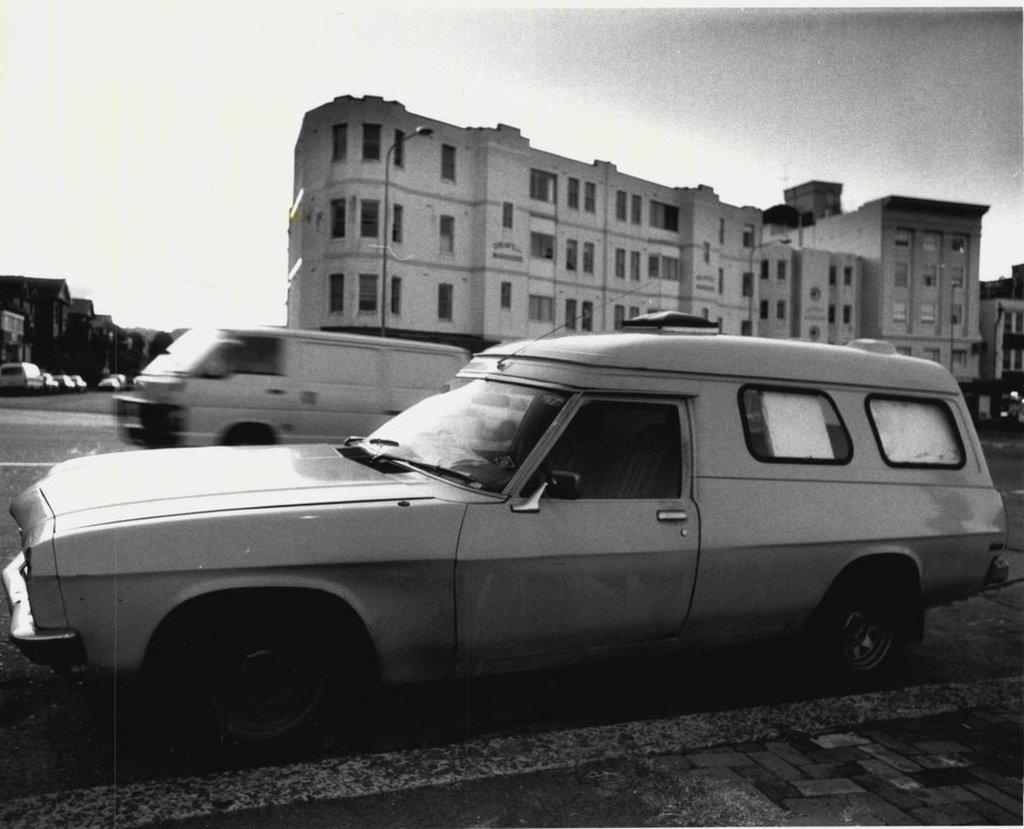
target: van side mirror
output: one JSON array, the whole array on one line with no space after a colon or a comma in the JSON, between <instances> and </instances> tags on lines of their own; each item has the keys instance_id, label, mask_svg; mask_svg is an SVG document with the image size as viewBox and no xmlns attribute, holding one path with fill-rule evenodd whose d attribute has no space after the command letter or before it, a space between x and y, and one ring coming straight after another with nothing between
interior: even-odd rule
<instances>
[{"instance_id":1,"label":"van side mirror","mask_svg":"<svg viewBox=\"0 0 1024 829\"><path fill-rule=\"evenodd\" d=\"M553 470L548 473L548 486L545 494L549 497L564 500L577 500L579 496L581 477L579 473L562 470Z\"/></svg>"}]
</instances>

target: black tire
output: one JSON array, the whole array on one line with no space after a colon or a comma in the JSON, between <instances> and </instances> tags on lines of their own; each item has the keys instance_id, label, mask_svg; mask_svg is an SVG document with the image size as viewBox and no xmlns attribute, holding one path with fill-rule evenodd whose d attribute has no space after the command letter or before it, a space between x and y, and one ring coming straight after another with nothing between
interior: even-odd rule
<instances>
[{"instance_id":1,"label":"black tire","mask_svg":"<svg viewBox=\"0 0 1024 829\"><path fill-rule=\"evenodd\" d=\"M819 615L817 637L824 658L835 673L847 679L863 680L876 678L888 674L905 643L906 615L898 594L890 591L880 592L877 586L852 584L839 590L829 600Z\"/></svg>"}]
</instances>

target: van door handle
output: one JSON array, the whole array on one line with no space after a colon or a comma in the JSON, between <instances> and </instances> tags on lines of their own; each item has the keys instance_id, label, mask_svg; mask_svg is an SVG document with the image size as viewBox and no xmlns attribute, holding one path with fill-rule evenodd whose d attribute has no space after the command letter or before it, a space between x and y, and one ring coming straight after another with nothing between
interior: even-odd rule
<instances>
[{"instance_id":1,"label":"van door handle","mask_svg":"<svg viewBox=\"0 0 1024 829\"><path fill-rule=\"evenodd\" d=\"M276 388L270 388L266 390L268 394L278 395L285 394L285 390Z\"/></svg>"},{"instance_id":2,"label":"van door handle","mask_svg":"<svg viewBox=\"0 0 1024 829\"><path fill-rule=\"evenodd\" d=\"M688 516L686 512L682 510L659 510L657 513L657 520L664 522L679 522L688 520Z\"/></svg>"}]
</instances>

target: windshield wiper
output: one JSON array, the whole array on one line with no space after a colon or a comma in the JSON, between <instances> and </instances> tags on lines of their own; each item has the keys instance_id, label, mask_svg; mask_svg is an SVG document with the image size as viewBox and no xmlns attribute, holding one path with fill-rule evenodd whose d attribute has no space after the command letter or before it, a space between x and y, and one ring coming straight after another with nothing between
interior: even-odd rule
<instances>
[{"instance_id":1,"label":"windshield wiper","mask_svg":"<svg viewBox=\"0 0 1024 829\"><path fill-rule=\"evenodd\" d=\"M455 478L474 487L481 487L482 483L475 477L466 473L436 464L432 464L385 453L374 454L374 460L383 460L408 465L420 470L444 476L445 475Z\"/></svg>"}]
</instances>

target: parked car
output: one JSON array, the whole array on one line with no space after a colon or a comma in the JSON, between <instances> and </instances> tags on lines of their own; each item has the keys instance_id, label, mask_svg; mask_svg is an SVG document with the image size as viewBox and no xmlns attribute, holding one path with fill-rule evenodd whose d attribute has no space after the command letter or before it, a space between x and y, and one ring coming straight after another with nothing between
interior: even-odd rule
<instances>
[{"instance_id":1,"label":"parked car","mask_svg":"<svg viewBox=\"0 0 1024 829\"><path fill-rule=\"evenodd\" d=\"M116 397L116 410L123 437L137 444L152 447L219 444L260 444L343 439L354 434L364 435L419 400L440 390L470 356L467 352L452 346L375 337L286 329L253 329L189 330L149 364L137 379L134 392Z\"/></svg>"},{"instance_id":2,"label":"parked car","mask_svg":"<svg viewBox=\"0 0 1024 829\"><path fill-rule=\"evenodd\" d=\"M42 392L48 394L55 394L61 392L61 384L50 372L43 372L41 376L42 378Z\"/></svg>"},{"instance_id":3,"label":"parked car","mask_svg":"<svg viewBox=\"0 0 1024 829\"><path fill-rule=\"evenodd\" d=\"M115 392L122 389L124 386L122 380L120 379L120 375L107 375L99 380L97 384L97 389L105 391L110 391Z\"/></svg>"},{"instance_id":4,"label":"parked car","mask_svg":"<svg viewBox=\"0 0 1024 829\"><path fill-rule=\"evenodd\" d=\"M26 393L41 392L45 389L42 373L37 365L29 362L14 362L0 364L0 391L7 393Z\"/></svg>"},{"instance_id":5,"label":"parked car","mask_svg":"<svg viewBox=\"0 0 1024 829\"><path fill-rule=\"evenodd\" d=\"M476 356L442 394L425 399L368 435L339 445L178 449L93 456L62 463L12 503L23 550L4 571L13 640L30 658L43 663L87 663L98 671L144 672L156 688L174 688L173 705L163 708L230 740L264 742L302 733L326 706L373 682L391 683L464 677L805 633L814 670L834 669L852 677L872 676L888 666L901 643L921 636L925 606L965 596L1007 578L1005 514L957 383L943 367L869 340L845 347L741 337L664 334L653 332L568 337L496 346Z\"/></svg>"},{"instance_id":6,"label":"parked car","mask_svg":"<svg viewBox=\"0 0 1024 829\"><path fill-rule=\"evenodd\" d=\"M57 374L54 378L57 382L59 387L59 391L64 392L77 392L77 385L70 375L66 374Z\"/></svg>"},{"instance_id":7,"label":"parked car","mask_svg":"<svg viewBox=\"0 0 1024 829\"><path fill-rule=\"evenodd\" d=\"M86 381L80 375L76 374L77 375L72 375L72 379L74 382L76 391L80 392L84 392L88 390L88 385Z\"/></svg>"}]
</instances>

